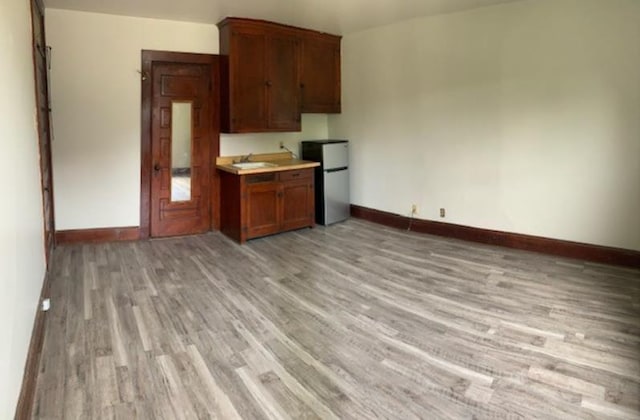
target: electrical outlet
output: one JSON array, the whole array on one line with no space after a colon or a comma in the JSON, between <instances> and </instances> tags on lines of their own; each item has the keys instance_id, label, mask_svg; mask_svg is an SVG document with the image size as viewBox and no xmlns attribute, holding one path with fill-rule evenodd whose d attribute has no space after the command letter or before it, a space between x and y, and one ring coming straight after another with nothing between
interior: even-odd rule
<instances>
[{"instance_id":1,"label":"electrical outlet","mask_svg":"<svg viewBox=\"0 0 640 420\"><path fill-rule=\"evenodd\" d=\"M417 205L416 204L412 204L411 211L411 215L413 216L417 214L418 213L417 209Z\"/></svg>"},{"instance_id":2,"label":"electrical outlet","mask_svg":"<svg viewBox=\"0 0 640 420\"><path fill-rule=\"evenodd\" d=\"M48 311L50 309L51 305L51 303L50 298L45 298L41 303L41 310L44 312Z\"/></svg>"},{"instance_id":3,"label":"electrical outlet","mask_svg":"<svg viewBox=\"0 0 640 420\"><path fill-rule=\"evenodd\" d=\"M284 149L284 142L282 141L279 142L279 147L280 149Z\"/></svg>"},{"instance_id":4,"label":"electrical outlet","mask_svg":"<svg viewBox=\"0 0 640 420\"><path fill-rule=\"evenodd\" d=\"M440 208L440 217L444 218L445 216L445 208Z\"/></svg>"}]
</instances>

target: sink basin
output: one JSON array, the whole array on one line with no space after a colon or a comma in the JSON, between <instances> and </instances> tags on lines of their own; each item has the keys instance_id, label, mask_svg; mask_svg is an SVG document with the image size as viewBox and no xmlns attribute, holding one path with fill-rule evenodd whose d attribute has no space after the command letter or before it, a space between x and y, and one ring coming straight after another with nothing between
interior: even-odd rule
<instances>
[{"instance_id":1,"label":"sink basin","mask_svg":"<svg viewBox=\"0 0 640 420\"><path fill-rule=\"evenodd\" d=\"M235 163L231 165L234 167L240 169L250 169L269 168L279 166L277 165L272 163L266 162L242 162L240 163Z\"/></svg>"}]
</instances>

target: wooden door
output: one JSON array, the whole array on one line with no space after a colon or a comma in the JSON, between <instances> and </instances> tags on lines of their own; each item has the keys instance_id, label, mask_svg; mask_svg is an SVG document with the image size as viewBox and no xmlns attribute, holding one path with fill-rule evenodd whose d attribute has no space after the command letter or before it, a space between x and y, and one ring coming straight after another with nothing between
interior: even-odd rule
<instances>
[{"instance_id":1,"label":"wooden door","mask_svg":"<svg viewBox=\"0 0 640 420\"><path fill-rule=\"evenodd\" d=\"M262 236L277 233L280 229L281 197L280 184L277 182L266 182L264 183L251 184L246 187L246 218L247 238Z\"/></svg>"},{"instance_id":2,"label":"wooden door","mask_svg":"<svg viewBox=\"0 0 640 420\"><path fill-rule=\"evenodd\" d=\"M152 68L152 97L151 142L152 169L151 184L151 236L155 237L190 234L208 231L211 226L210 197L211 185L210 174L211 160L210 147L212 140L213 97L210 64L199 64L154 62Z\"/></svg>"},{"instance_id":3,"label":"wooden door","mask_svg":"<svg viewBox=\"0 0 640 420\"><path fill-rule=\"evenodd\" d=\"M298 64L299 54L299 41L289 33L279 34L275 33L269 36L269 45L267 57L268 91L268 125L270 129L301 131L300 116Z\"/></svg>"},{"instance_id":4,"label":"wooden door","mask_svg":"<svg viewBox=\"0 0 640 420\"><path fill-rule=\"evenodd\" d=\"M234 32L232 36L231 74L229 76L231 80L231 123L232 131L259 131L267 126L267 100L266 95L268 83L266 65L266 37L265 33L248 31L246 32Z\"/></svg>"},{"instance_id":5,"label":"wooden door","mask_svg":"<svg viewBox=\"0 0 640 420\"><path fill-rule=\"evenodd\" d=\"M44 21L44 8L40 0L31 0L34 68L35 74L36 101L40 158L41 180L43 203L44 239L45 254L48 264L55 241L54 208L53 195L53 184L51 154L50 110L48 84L48 49L45 42Z\"/></svg>"},{"instance_id":6,"label":"wooden door","mask_svg":"<svg viewBox=\"0 0 640 420\"><path fill-rule=\"evenodd\" d=\"M301 56L301 112L318 113L341 113L340 47L340 37L330 35L309 34L303 36Z\"/></svg>"}]
</instances>

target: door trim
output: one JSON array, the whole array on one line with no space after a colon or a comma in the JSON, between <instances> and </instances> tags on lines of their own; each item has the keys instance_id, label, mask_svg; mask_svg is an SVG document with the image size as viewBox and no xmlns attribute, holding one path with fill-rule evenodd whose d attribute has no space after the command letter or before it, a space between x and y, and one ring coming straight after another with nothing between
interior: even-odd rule
<instances>
[{"instance_id":1,"label":"door trim","mask_svg":"<svg viewBox=\"0 0 640 420\"><path fill-rule=\"evenodd\" d=\"M460 225L421 219L412 219L408 217L376 209L351 204L351 216L389 227L421 233L435 235L498 246L535 252L544 254L614 265L640 268L640 251L629 249L617 248L530 235Z\"/></svg>"},{"instance_id":2,"label":"door trim","mask_svg":"<svg viewBox=\"0 0 640 420\"><path fill-rule=\"evenodd\" d=\"M51 270L48 270L45 274L43 281L39 300L36 308L31 337L24 369L21 388L17 404L14 418L20 420L27 419L31 419L35 401L38 374L45 336L45 322L47 312L40 310L40 304L45 298L49 296L51 281L50 274Z\"/></svg>"},{"instance_id":3,"label":"door trim","mask_svg":"<svg viewBox=\"0 0 640 420\"><path fill-rule=\"evenodd\" d=\"M133 241L139 239L139 226L130 226L128 227L115 227L105 228L83 229L65 230L57 231L55 236L57 244L86 243L100 243L122 241Z\"/></svg>"},{"instance_id":4,"label":"door trim","mask_svg":"<svg viewBox=\"0 0 640 420\"><path fill-rule=\"evenodd\" d=\"M45 22L45 7L42 0L30 0L32 43L32 55L34 70L34 92L36 105L38 140L39 162L41 185L45 259L47 270L50 264L53 250L56 246L55 237L55 212L52 155L51 144L52 138L51 99L49 87L49 66L51 65L48 47L46 43ZM44 75L44 86L40 86L41 82L38 78L37 54L42 54L45 66ZM41 39L36 39L36 24L40 24ZM40 89L44 89L45 103L40 102ZM50 217L47 217L46 207L47 197L49 197ZM42 112L46 112L46 122L42 123L41 116ZM48 167L48 182L44 175L44 167ZM34 19L36 14L41 15L40 19ZM44 147L46 151L43 156L43 143L47 143ZM42 45L38 44L42 40ZM43 137L43 128L45 132Z\"/></svg>"},{"instance_id":5,"label":"door trim","mask_svg":"<svg viewBox=\"0 0 640 420\"><path fill-rule=\"evenodd\" d=\"M141 92L141 173L140 179L141 183L140 204L140 239L146 239L150 237L151 210L152 135L151 131L152 123L152 103L153 95L152 90L153 86L151 78L154 63L201 64L209 64L211 69L211 79L213 95L212 101L213 107L211 139L210 164L211 189L210 194L211 206L211 230L218 230L220 225L220 199L219 176L215 168L216 159L219 155L220 111L220 57L216 55L147 50L142 50L141 57L142 61L141 68L142 75Z\"/></svg>"}]
</instances>

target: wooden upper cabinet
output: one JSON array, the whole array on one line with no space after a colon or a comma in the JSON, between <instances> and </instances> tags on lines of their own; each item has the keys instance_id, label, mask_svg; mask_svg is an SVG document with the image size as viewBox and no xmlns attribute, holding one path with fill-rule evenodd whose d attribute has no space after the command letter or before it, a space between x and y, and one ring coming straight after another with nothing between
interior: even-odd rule
<instances>
[{"instance_id":1,"label":"wooden upper cabinet","mask_svg":"<svg viewBox=\"0 0 640 420\"><path fill-rule=\"evenodd\" d=\"M218 24L220 31L220 53L226 56L227 67L223 70L222 108L228 108L222 112L222 130L226 132L237 132L300 131L299 72L299 40L292 29L265 22L234 18L228 18Z\"/></svg>"},{"instance_id":2,"label":"wooden upper cabinet","mask_svg":"<svg viewBox=\"0 0 640 420\"><path fill-rule=\"evenodd\" d=\"M223 132L240 133L245 132L300 131L301 113L337 113L341 112L340 91L340 37L269 22L242 18L227 18L218 24L220 35L220 53L223 57L221 73L221 127Z\"/></svg>"},{"instance_id":3,"label":"wooden upper cabinet","mask_svg":"<svg viewBox=\"0 0 640 420\"><path fill-rule=\"evenodd\" d=\"M301 112L306 113L341 113L341 60L340 45L341 37L309 31L305 31L301 36L301 64L300 68L301 76Z\"/></svg>"}]
</instances>

